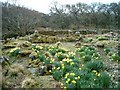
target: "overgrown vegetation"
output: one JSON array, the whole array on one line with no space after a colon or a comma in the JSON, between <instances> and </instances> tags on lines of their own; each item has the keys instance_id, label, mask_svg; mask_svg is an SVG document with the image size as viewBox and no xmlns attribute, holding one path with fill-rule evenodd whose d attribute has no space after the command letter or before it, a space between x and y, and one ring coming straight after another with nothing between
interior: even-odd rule
<instances>
[{"instance_id":1,"label":"overgrown vegetation","mask_svg":"<svg viewBox=\"0 0 120 90\"><path fill-rule=\"evenodd\" d=\"M28 34L28 33L32 33L31 30L36 29L39 27L57 29L66 29L79 30L84 29L88 30L92 28L94 30L98 32L98 31L102 31L101 28L104 29L120 29L120 2L116 3L105 4L99 3L93 3L89 5L84 3L79 3L70 5L66 5L62 6L55 2L52 6L51 4L50 12L49 14L45 14L32 10L30 10L24 7L17 6L14 4L12 5L7 2L6 3L2 3L2 28L3 38L11 37L15 37L18 35L22 36Z\"/></svg>"}]
</instances>

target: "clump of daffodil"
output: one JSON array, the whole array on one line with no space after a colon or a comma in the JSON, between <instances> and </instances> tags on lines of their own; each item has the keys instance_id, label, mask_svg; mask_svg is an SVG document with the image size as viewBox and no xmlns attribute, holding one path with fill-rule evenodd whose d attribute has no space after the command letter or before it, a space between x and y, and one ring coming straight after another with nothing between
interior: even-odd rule
<instances>
[{"instance_id":1,"label":"clump of daffodil","mask_svg":"<svg viewBox=\"0 0 120 90\"><path fill-rule=\"evenodd\" d=\"M98 71L94 70L92 72L96 73Z\"/></svg>"},{"instance_id":2,"label":"clump of daffodil","mask_svg":"<svg viewBox=\"0 0 120 90\"><path fill-rule=\"evenodd\" d=\"M59 67L56 69L59 70L61 68Z\"/></svg>"},{"instance_id":3,"label":"clump of daffodil","mask_svg":"<svg viewBox=\"0 0 120 90\"><path fill-rule=\"evenodd\" d=\"M70 52L67 54L74 56L75 56L75 53L74 52Z\"/></svg>"},{"instance_id":4,"label":"clump of daffodil","mask_svg":"<svg viewBox=\"0 0 120 90\"><path fill-rule=\"evenodd\" d=\"M61 61L69 63L73 61L71 60L73 59L65 58ZM73 64L73 63L72 62L72 64Z\"/></svg>"},{"instance_id":5,"label":"clump of daffodil","mask_svg":"<svg viewBox=\"0 0 120 90\"><path fill-rule=\"evenodd\" d=\"M75 62L71 62L70 65L73 65L74 63Z\"/></svg>"},{"instance_id":6,"label":"clump of daffodil","mask_svg":"<svg viewBox=\"0 0 120 90\"><path fill-rule=\"evenodd\" d=\"M75 73L70 73L71 76L75 76Z\"/></svg>"},{"instance_id":7,"label":"clump of daffodil","mask_svg":"<svg viewBox=\"0 0 120 90\"><path fill-rule=\"evenodd\" d=\"M52 70L55 70L56 68L57 67L53 67Z\"/></svg>"},{"instance_id":8,"label":"clump of daffodil","mask_svg":"<svg viewBox=\"0 0 120 90\"><path fill-rule=\"evenodd\" d=\"M96 70L95 70L91 71L94 72L97 76L98 74Z\"/></svg>"},{"instance_id":9,"label":"clump of daffodil","mask_svg":"<svg viewBox=\"0 0 120 90\"><path fill-rule=\"evenodd\" d=\"M42 46L36 46L36 48L40 49L44 49L43 48Z\"/></svg>"},{"instance_id":10,"label":"clump of daffodil","mask_svg":"<svg viewBox=\"0 0 120 90\"><path fill-rule=\"evenodd\" d=\"M67 73L65 76L66 79L70 74L71 73Z\"/></svg>"},{"instance_id":11,"label":"clump of daffodil","mask_svg":"<svg viewBox=\"0 0 120 90\"><path fill-rule=\"evenodd\" d=\"M70 82L70 78L69 77L66 81L66 83L69 83Z\"/></svg>"},{"instance_id":12,"label":"clump of daffodil","mask_svg":"<svg viewBox=\"0 0 120 90\"><path fill-rule=\"evenodd\" d=\"M64 69L64 64L62 64L62 69Z\"/></svg>"},{"instance_id":13,"label":"clump of daffodil","mask_svg":"<svg viewBox=\"0 0 120 90\"><path fill-rule=\"evenodd\" d=\"M54 61L54 59L52 57L50 60L50 63L53 63Z\"/></svg>"}]
</instances>

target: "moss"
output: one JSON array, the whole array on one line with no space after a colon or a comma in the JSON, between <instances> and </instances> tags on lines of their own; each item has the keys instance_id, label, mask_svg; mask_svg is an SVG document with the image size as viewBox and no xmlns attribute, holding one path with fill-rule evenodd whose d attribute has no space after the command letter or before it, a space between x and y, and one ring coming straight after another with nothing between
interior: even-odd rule
<instances>
[{"instance_id":1,"label":"moss","mask_svg":"<svg viewBox=\"0 0 120 90\"><path fill-rule=\"evenodd\" d=\"M27 41L25 41L24 43L23 41L23 46L26 47L30 47L32 45L31 42Z\"/></svg>"},{"instance_id":2,"label":"moss","mask_svg":"<svg viewBox=\"0 0 120 90\"><path fill-rule=\"evenodd\" d=\"M1 48L6 49L15 48L17 46L15 45L3 45L3 47Z\"/></svg>"}]
</instances>

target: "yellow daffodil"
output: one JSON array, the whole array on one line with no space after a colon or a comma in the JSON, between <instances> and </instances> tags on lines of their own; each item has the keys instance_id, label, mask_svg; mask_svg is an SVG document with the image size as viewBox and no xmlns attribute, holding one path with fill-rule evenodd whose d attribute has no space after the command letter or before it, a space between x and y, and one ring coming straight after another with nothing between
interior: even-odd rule
<instances>
[{"instance_id":1,"label":"yellow daffodil","mask_svg":"<svg viewBox=\"0 0 120 90\"><path fill-rule=\"evenodd\" d=\"M51 59L52 62L54 62L54 59Z\"/></svg>"},{"instance_id":2,"label":"yellow daffodil","mask_svg":"<svg viewBox=\"0 0 120 90\"><path fill-rule=\"evenodd\" d=\"M64 69L64 66L62 66L62 69Z\"/></svg>"},{"instance_id":3,"label":"yellow daffodil","mask_svg":"<svg viewBox=\"0 0 120 90\"><path fill-rule=\"evenodd\" d=\"M34 48L31 49L34 50Z\"/></svg>"},{"instance_id":4,"label":"yellow daffodil","mask_svg":"<svg viewBox=\"0 0 120 90\"><path fill-rule=\"evenodd\" d=\"M85 64L82 64L82 68L84 65Z\"/></svg>"},{"instance_id":5,"label":"yellow daffodil","mask_svg":"<svg viewBox=\"0 0 120 90\"><path fill-rule=\"evenodd\" d=\"M78 79L80 79L80 76L78 76Z\"/></svg>"},{"instance_id":6,"label":"yellow daffodil","mask_svg":"<svg viewBox=\"0 0 120 90\"><path fill-rule=\"evenodd\" d=\"M76 84L76 81L74 80L71 81L73 82L71 83Z\"/></svg>"},{"instance_id":7,"label":"yellow daffodil","mask_svg":"<svg viewBox=\"0 0 120 90\"><path fill-rule=\"evenodd\" d=\"M74 73L70 73L70 75L75 76L75 74Z\"/></svg>"},{"instance_id":8,"label":"yellow daffodil","mask_svg":"<svg viewBox=\"0 0 120 90\"><path fill-rule=\"evenodd\" d=\"M64 64L61 65L64 66Z\"/></svg>"},{"instance_id":9,"label":"yellow daffodil","mask_svg":"<svg viewBox=\"0 0 120 90\"><path fill-rule=\"evenodd\" d=\"M70 65L73 65L74 63L75 62L71 62Z\"/></svg>"},{"instance_id":10,"label":"yellow daffodil","mask_svg":"<svg viewBox=\"0 0 120 90\"><path fill-rule=\"evenodd\" d=\"M59 70L61 68L59 67L56 69Z\"/></svg>"},{"instance_id":11,"label":"yellow daffodil","mask_svg":"<svg viewBox=\"0 0 120 90\"><path fill-rule=\"evenodd\" d=\"M94 70L92 72L96 73L98 71Z\"/></svg>"},{"instance_id":12,"label":"yellow daffodil","mask_svg":"<svg viewBox=\"0 0 120 90\"><path fill-rule=\"evenodd\" d=\"M99 74L96 76L100 76L100 72Z\"/></svg>"},{"instance_id":13,"label":"yellow daffodil","mask_svg":"<svg viewBox=\"0 0 120 90\"><path fill-rule=\"evenodd\" d=\"M48 71L51 72L51 70Z\"/></svg>"},{"instance_id":14,"label":"yellow daffodil","mask_svg":"<svg viewBox=\"0 0 120 90\"><path fill-rule=\"evenodd\" d=\"M112 76L113 77L115 77L114 73Z\"/></svg>"},{"instance_id":15,"label":"yellow daffodil","mask_svg":"<svg viewBox=\"0 0 120 90\"><path fill-rule=\"evenodd\" d=\"M64 77L67 78L67 76Z\"/></svg>"},{"instance_id":16,"label":"yellow daffodil","mask_svg":"<svg viewBox=\"0 0 120 90\"><path fill-rule=\"evenodd\" d=\"M76 80L79 78L75 77Z\"/></svg>"},{"instance_id":17,"label":"yellow daffodil","mask_svg":"<svg viewBox=\"0 0 120 90\"><path fill-rule=\"evenodd\" d=\"M95 58L98 59L98 57Z\"/></svg>"},{"instance_id":18,"label":"yellow daffodil","mask_svg":"<svg viewBox=\"0 0 120 90\"><path fill-rule=\"evenodd\" d=\"M61 60L60 63L63 63Z\"/></svg>"},{"instance_id":19,"label":"yellow daffodil","mask_svg":"<svg viewBox=\"0 0 120 90\"><path fill-rule=\"evenodd\" d=\"M82 70L82 68L79 68L79 70Z\"/></svg>"},{"instance_id":20,"label":"yellow daffodil","mask_svg":"<svg viewBox=\"0 0 120 90\"><path fill-rule=\"evenodd\" d=\"M67 87L64 87L65 90Z\"/></svg>"},{"instance_id":21,"label":"yellow daffodil","mask_svg":"<svg viewBox=\"0 0 120 90\"><path fill-rule=\"evenodd\" d=\"M54 70L55 68L56 67L51 68Z\"/></svg>"},{"instance_id":22,"label":"yellow daffodil","mask_svg":"<svg viewBox=\"0 0 120 90\"><path fill-rule=\"evenodd\" d=\"M68 73L64 76L68 77L69 73Z\"/></svg>"},{"instance_id":23,"label":"yellow daffodil","mask_svg":"<svg viewBox=\"0 0 120 90\"><path fill-rule=\"evenodd\" d=\"M52 63L52 61L49 62Z\"/></svg>"},{"instance_id":24,"label":"yellow daffodil","mask_svg":"<svg viewBox=\"0 0 120 90\"><path fill-rule=\"evenodd\" d=\"M61 86L63 86L63 83L61 83Z\"/></svg>"},{"instance_id":25,"label":"yellow daffodil","mask_svg":"<svg viewBox=\"0 0 120 90\"><path fill-rule=\"evenodd\" d=\"M82 57L85 58L85 56Z\"/></svg>"},{"instance_id":26,"label":"yellow daffodil","mask_svg":"<svg viewBox=\"0 0 120 90\"><path fill-rule=\"evenodd\" d=\"M68 78L67 80L69 83L70 79L70 78Z\"/></svg>"},{"instance_id":27,"label":"yellow daffodil","mask_svg":"<svg viewBox=\"0 0 120 90\"><path fill-rule=\"evenodd\" d=\"M111 55L113 56L117 55L115 54Z\"/></svg>"},{"instance_id":28,"label":"yellow daffodil","mask_svg":"<svg viewBox=\"0 0 120 90\"><path fill-rule=\"evenodd\" d=\"M66 83L69 83L69 81L66 81Z\"/></svg>"}]
</instances>

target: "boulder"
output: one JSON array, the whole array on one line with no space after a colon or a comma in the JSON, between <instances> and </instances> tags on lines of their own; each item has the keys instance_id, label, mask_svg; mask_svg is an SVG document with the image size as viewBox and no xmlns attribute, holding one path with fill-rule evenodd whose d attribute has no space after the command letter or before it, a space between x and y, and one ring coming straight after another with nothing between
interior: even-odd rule
<instances>
[{"instance_id":1,"label":"boulder","mask_svg":"<svg viewBox=\"0 0 120 90\"><path fill-rule=\"evenodd\" d=\"M30 50L23 50L25 51L21 51L20 55L23 56L28 56L33 52Z\"/></svg>"}]
</instances>

